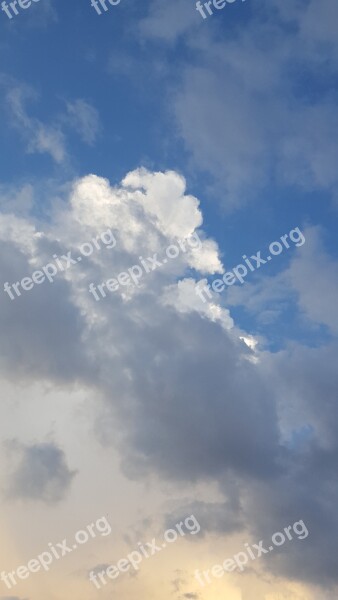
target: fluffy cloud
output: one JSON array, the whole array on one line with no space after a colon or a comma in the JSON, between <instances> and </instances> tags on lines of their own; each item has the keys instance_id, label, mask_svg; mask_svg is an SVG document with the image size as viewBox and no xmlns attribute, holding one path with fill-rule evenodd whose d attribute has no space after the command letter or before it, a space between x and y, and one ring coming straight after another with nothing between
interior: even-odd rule
<instances>
[{"instance_id":1,"label":"fluffy cloud","mask_svg":"<svg viewBox=\"0 0 338 600\"><path fill-rule=\"evenodd\" d=\"M229 314L228 310L223 308L215 303L202 303L195 291L196 281L192 279L185 279L175 284L170 285L166 288L163 294L163 304L169 306L173 306L178 313L186 314L195 311L203 317L207 317L209 320L222 323L225 329L231 329L233 326L233 321ZM198 281L198 285L202 285L207 280Z\"/></svg>"}]
</instances>

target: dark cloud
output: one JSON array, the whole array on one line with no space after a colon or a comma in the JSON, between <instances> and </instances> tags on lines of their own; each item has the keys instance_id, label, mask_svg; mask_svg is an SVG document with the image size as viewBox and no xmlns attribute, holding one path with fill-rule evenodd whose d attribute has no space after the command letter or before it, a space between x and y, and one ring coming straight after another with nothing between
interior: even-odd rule
<instances>
[{"instance_id":1,"label":"dark cloud","mask_svg":"<svg viewBox=\"0 0 338 600\"><path fill-rule=\"evenodd\" d=\"M11 458L16 464L9 477L7 496L11 498L26 500L38 500L48 504L53 504L62 500L65 496L69 489L76 472L69 469L66 462L66 458L64 452L53 443L44 443L29 445L25 446L14 441L7 444L7 448Z\"/></svg>"},{"instance_id":2,"label":"dark cloud","mask_svg":"<svg viewBox=\"0 0 338 600\"><path fill-rule=\"evenodd\" d=\"M129 425L127 435L128 453L124 460L125 470L134 476L143 476L149 465L168 477L193 481L201 478L210 479L225 474L228 469L235 469L242 473L253 474L259 478L271 477L278 469L280 454L278 439L277 417L274 404L256 367L246 359L240 343L213 324L193 316L183 319L175 315L163 315L161 332L151 327L134 330L132 334L134 354L124 357L133 372L132 386L121 410L123 417L128 419ZM156 365L152 360L153 353L161 355L161 359ZM152 364L151 370L143 366ZM165 329L165 340L161 337ZM153 305L153 315L157 309Z\"/></svg>"},{"instance_id":3,"label":"dark cloud","mask_svg":"<svg viewBox=\"0 0 338 600\"><path fill-rule=\"evenodd\" d=\"M306 539L290 542L278 552L270 555L267 560L273 572L324 585L337 585L335 550L338 525L336 502L338 487L335 470L338 459L337 429L338 413L336 394L338 383L336 365L337 343L332 343L325 348L305 348L296 344L271 358L268 374L279 393L281 425L285 433L285 443L288 449L284 473L270 486L263 483L250 485L250 498L245 509L252 523L255 536L266 538L301 519L305 522L310 534Z\"/></svg>"},{"instance_id":4,"label":"dark cloud","mask_svg":"<svg viewBox=\"0 0 338 600\"><path fill-rule=\"evenodd\" d=\"M57 379L59 383L73 381L76 372L84 377L87 370L88 378L95 373L88 362L81 340L84 328L84 321L70 298L71 290L69 284L61 278L56 278L53 283L45 282L29 291L22 291L22 295L12 300L1 288L0 299L0 336L8 341L0 347L0 368L5 375L11 376L14 372L24 378L34 378L38 376L46 379L51 378ZM15 244L0 242L0 268L3 282L15 283L32 274L35 269L28 263L28 258ZM51 258L41 254L41 265L47 264Z\"/></svg>"},{"instance_id":5,"label":"dark cloud","mask_svg":"<svg viewBox=\"0 0 338 600\"><path fill-rule=\"evenodd\" d=\"M192 512L197 517L204 533L217 532L221 535L246 526L253 542L269 538L275 532L303 519L309 531L308 539L290 542L264 560L266 567L276 574L322 585L336 584L335 550L338 527L336 500L338 490L335 478L335 467L338 457L336 438L338 412L336 405L337 374L335 366L336 344L321 348L290 347L276 355L262 354L260 363L252 364L240 355L240 346L218 326L191 317L162 321L161 334L151 329L130 332L135 354L124 357L133 375L132 384L122 406L114 401L115 395L107 392L107 401L123 425L123 463L127 474L136 478L155 472L162 478L174 481L218 480L227 502L213 507L203 503L182 504L182 509L173 513L175 519ZM109 421L105 421L105 437L109 437ZM237 484L229 486L229 473ZM161 357L155 363L152 356Z\"/></svg>"}]
</instances>

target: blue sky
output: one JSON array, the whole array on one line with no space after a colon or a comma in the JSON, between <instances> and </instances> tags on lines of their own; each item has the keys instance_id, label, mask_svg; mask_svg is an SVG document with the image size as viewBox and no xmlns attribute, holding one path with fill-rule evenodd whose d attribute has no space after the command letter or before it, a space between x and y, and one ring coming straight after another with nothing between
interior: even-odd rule
<instances>
[{"instance_id":1,"label":"blue sky","mask_svg":"<svg viewBox=\"0 0 338 600\"><path fill-rule=\"evenodd\" d=\"M114 464L122 483L119 497L125 528L131 524L137 512L132 502L123 510L124 494L131 484L137 501L153 476L162 482L161 497L150 493L157 526L167 517L166 486L171 486L173 515L185 504L194 508L201 484L211 524L206 532L232 548L229 531L259 536L302 513L313 527L313 544L303 554L297 548L266 564L264 573L276 578L270 590L263 586L264 575L217 591L234 599L249 600L250 586L256 585L257 600L270 600L269 592L296 600L333 597L338 579L328 556L334 550L338 521L335 506L336 483L328 467L336 457L336 377L338 265L337 222L338 201L337 184L338 7L334 0L236 0L203 21L191 0L123 0L99 16L87 0L41 0L11 19L0 12L0 94L1 98L0 229L2 281L15 282L51 260L52 253L66 252L110 227L119 241L113 255L101 250L50 285L38 287L12 302L1 292L1 336L5 341L0 357L1 386L19 405L7 405L11 433L3 432L1 440L18 457L28 455L16 469L34 474L39 465L27 466L35 446L53 443L61 465L40 485L47 526L53 530L44 486L60 485L60 520L70 527L69 512L88 491L88 502L80 506L83 517L97 505L89 490L89 468L96 472L103 455L108 472ZM136 288L96 304L88 293L89 282L99 284L151 252L162 254L169 243L198 231L204 245L200 255L189 253ZM299 226L306 244L288 249L204 306L199 303L194 284L211 281L258 251L267 256L268 245ZM80 439L92 439L83 458L72 436L73 409L82 413ZM19 498L22 515L35 513L30 494L23 482ZM37 415L42 411L41 424L23 431L29 403ZM222 517L213 513L215 501L223 502L230 528L223 540ZM50 391L50 416L41 409L46 385ZM66 417L58 415L57 394L66 407ZM90 558L95 565L107 560L104 551ZM3 486L12 489L13 472L9 468ZM60 574L58 598L69 589ZM305 503L318 484L322 497ZM23 543L28 553L33 531L26 531ZM31 589L24 588L18 597L35 598ZM186 425L177 426L181 403ZM186 553L182 564L188 578L190 564ZM15 386L28 385L27 400ZM192 587L183 591L208 600ZM38 599L44 595L43 583L35 592ZM77 571L91 566L79 559ZM73 582L79 596L84 582ZM15 513L7 515L11 530ZM175 423L177 439L170 443ZM123 591L129 599L136 590ZM266 520L259 513L262 503Z\"/></svg>"},{"instance_id":2,"label":"blue sky","mask_svg":"<svg viewBox=\"0 0 338 600\"><path fill-rule=\"evenodd\" d=\"M268 157L267 178L271 180L258 191L253 189L254 205L232 216L234 226L229 225L229 218L217 209L228 205L225 190L211 191L214 183L207 166L193 164L177 119L173 118L173 100L182 88L182 80L187 69L211 67L210 57L201 50L198 38L220 44L231 44L237 35L244 37L247 25L265 15L261 3L235 3L204 21L189 7L189 25L168 43L154 27L156 35L142 32L142 26L151 13L151 3L145 2L142 6L124 2L98 17L89 3L68 3L60 1L56 9L44 10L37 4L10 21L2 14L2 43L3 73L14 78L21 85L29 85L37 96L28 104L28 113L46 122L57 121L65 109L65 103L75 98L84 98L99 111L102 128L94 146L86 147L72 131L67 130L67 146L70 155L66 167L78 174L84 174L91 170L116 181L128 170L142 164L158 169L176 168L186 175L191 191L202 191L206 222L210 213L210 227L222 236L225 227L233 248L237 238L231 231L240 227L248 241L254 243L268 230L266 242L271 230L277 234L290 224L302 221L321 222L329 229L332 222L332 203L327 189L307 189L274 181L276 164L273 155ZM286 100L298 107L324 104L325 98L335 100L337 76L330 63L322 63L320 72L300 58L288 66ZM1 166L2 181L9 182L21 177L23 181L34 174L59 177L59 172L47 157L27 155L18 135L14 135L8 113L5 109L2 116L6 151ZM282 23L276 18L271 20L271 27L278 26L280 35L291 35L293 23ZM266 52L273 43L272 32L268 30L260 43ZM258 204L262 218L255 218L254 233L250 228ZM174 14L178 24L182 19L180 5ZM227 68L222 71L226 80ZM226 154L221 160L227 162ZM188 12L185 6L184 18Z\"/></svg>"}]
</instances>

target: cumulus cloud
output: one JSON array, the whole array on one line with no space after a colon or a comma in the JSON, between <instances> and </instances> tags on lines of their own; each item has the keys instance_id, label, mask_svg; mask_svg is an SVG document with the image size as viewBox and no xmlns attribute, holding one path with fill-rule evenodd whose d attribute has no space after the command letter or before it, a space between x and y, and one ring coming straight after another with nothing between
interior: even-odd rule
<instances>
[{"instance_id":1,"label":"cumulus cloud","mask_svg":"<svg viewBox=\"0 0 338 600\"><path fill-rule=\"evenodd\" d=\"M81 381L96 398L97 419L94 426L103 444L120 448L123 471L131 478L159 477L172 482L217 482L223 499L215 506L185 504L201 512L207 530L227 535L233 528L246 527L256 541L301 518L306 522L314 543L309 547L306 540L289 546L287 555L270 556L267 565L274 572L327 584L336 581L332 558L338 524L335 517L336 487L330 466L336 462L334 386L336 379L334 368L335 344L315 348L292 344L273 354L264 348L264 341L254 349L242 340L252 340L251 332L238 329L234 315L216 298L214 306L200 308L193 295L194 283L223 268L217 244L205 235L199 200L187 193L184 178L177 172L153 173L137 168L115 186L93 174L73 181L67 201L54 206L47 224L36 217L3 215L0 225L1 258L6 280L19 280L47 262L53 254L66 254L110 228L118 241L113 249L102 248L72 268L58 274L53 284L45 283L13 301L1 294L4 316L0 324L0 335L7 341L1 346L0 365L11 377L47 379L61 385ZM19 463L12 473L11 488L17 495L57 500L69 486L73 476L60 450L35 444L21 450ZM88 290L89 282L99 283L138 263L140 256L163 255L164 249L184 236L197 233L204 244L201 249L188 249L162 268L145 275L139 286L124 285L97 303ZM306 243L280 276L293 282L295 304L311 318L323 319L305 281L297 276L298 261L305 261L312 274L312 260L322 262L319 251L306 250ZM329 291L334 268L321 272L321 285ZM334 307L327 305L327 324L333 324ZM17 331L6 324L19 322Z\"/></svg>"},{"instance_id":2,"label":"cumulus cloud","mask_svg":"<svg viewBox=\"0 0 338 600\"><path fill-rule=\"evenodd\" d=\"M202 224L202 216L198 207L199 203L197 199L192 196L185 195L185 191L186 185L183 177L174 172L169 172L165 174L159 173L151 174L144 169L140 169L128 174L122 182L123 186L132 190L136 190L135 199L162 233L167 236L178 235L182 237L186 237ZM184 195L184 202L180 202L180 198Z\"/></svg>"}]
</instances>

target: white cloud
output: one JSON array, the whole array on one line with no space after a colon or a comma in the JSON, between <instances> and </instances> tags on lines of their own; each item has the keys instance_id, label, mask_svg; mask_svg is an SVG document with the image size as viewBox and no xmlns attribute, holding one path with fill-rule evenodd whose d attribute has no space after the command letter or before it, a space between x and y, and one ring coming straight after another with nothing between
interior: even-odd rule
<instances>
[{"instance_id":1,"label":"white cloud","mask_svg":"<svg viewBox=\"0 0 338 600\"><path fill-rule=\"evenodd\" d=\"M184 279L177 284L173 284L167 287L163 293L163 301L164 305L171 306L175 308L179 313L186 314L196 311L200 315L207 318L212 321L221 323L224 328L228 330L233 328L234 323L232 318L231 318L228 310L215 303L203 303L197 295L195 291L196 285L202 285L206 283L206 280L202 280L198 282L192 279Z\"/></svg>"},{"instance_id":2,"label":"white cloud","mask_svg":"<svg viewBox=\"0 0 338 600\"><path fill-rule=\"evenodd\" d=\"M184 178L175 172L169 171L165 173L150 173L144 169L139 169L127 175L124 179L122 183L125 188L133 190L138 190L134 197L135 201L139 203L147 214L149 216L164 235L169 236L188 237L202 222L201 212L199 210L199 202L195 197L191 196L185 195L185 190L186 186ZM180 201L184 194L184 202Z\"/></svg>"}]
</instances>

